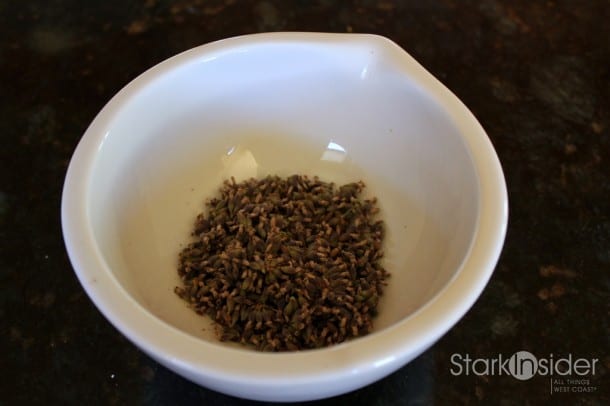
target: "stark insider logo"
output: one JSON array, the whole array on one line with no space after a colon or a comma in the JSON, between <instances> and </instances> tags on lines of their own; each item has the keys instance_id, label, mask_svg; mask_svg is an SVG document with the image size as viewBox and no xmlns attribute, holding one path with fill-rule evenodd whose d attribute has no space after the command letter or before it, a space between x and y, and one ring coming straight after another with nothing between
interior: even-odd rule
<instances>
[{"instance_id":1,"label":"stark insider logo","mask_svg":"<svg viewBox=\"0 0 610 406\"><path fill-rule=\"evenodd\" d=\"M549 358L537 358L528 351L520 351L515 353L509 358L505 358L500 354L495 358L490 359L480 358L471 358L469 354L453 354L450 359L452 366L450 370L451 374L455 376L464 374L468 375L472 374L477 375L510 375L519 380L527 380L531 378L536 374L545 376L561 375L559 376L576 375L582 376L587 375L595 375L596 365L599 360L597 358L590 360L583 358L573 359L572 354L570 354L566 357L555 359L552 353Z\"/></svg>"}]
</instances>

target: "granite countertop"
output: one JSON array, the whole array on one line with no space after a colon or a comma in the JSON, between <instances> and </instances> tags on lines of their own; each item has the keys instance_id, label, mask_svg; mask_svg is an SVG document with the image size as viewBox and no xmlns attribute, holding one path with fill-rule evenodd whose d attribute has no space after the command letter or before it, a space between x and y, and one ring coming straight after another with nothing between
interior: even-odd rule
<instances>
[{"instance_id":1,"label":"granite countertop","mask_svg":"<svg viewBox=\"0 0 610 406\"><path fill-rule=\"evenodd\" d=\"M25 2L0 1L0 242L0 405L45 404L169 404L240 405L253 404L196 386L155 363L117 332L91 303L73 273L63 245L59 213L62 182L72 152L90 121L115 92L144 70L174 54L209 41L246 33L282 30L377 33L389 37L403 47L461 98L487 130L505 170L510 202L510 220L505 247L491 281L473 308L448 334L416 360L381 381L344 396L318 402L322 405L495 404L610 404L609 304L610 276L610 35L608 0L570 1L482 0L401 0L313 1L247 0L119 1L33 0ZM524 381L508 375L456 372L456 356L476 359L506 357L523 350L541 359L574 357L597 361L595 372L584 376L538 374Z\"/></svg>"}]
</instances>

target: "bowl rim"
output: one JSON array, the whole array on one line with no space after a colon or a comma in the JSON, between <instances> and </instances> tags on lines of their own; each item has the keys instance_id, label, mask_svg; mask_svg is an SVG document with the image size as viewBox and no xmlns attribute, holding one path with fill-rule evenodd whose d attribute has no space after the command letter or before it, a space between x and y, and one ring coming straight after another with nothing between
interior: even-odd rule
<instances>
[{"instance_id":1,"label":"bowl rim","mask_svg":"<svg viewBox=\"0 0 610 406\"><path fill-rule=\"evenodd\" d=\"M356 383L371 369L382 370L384 375L397 369L430 346L450 329L470 308L480 295L492 274L501 252L508 224L508 197L502 168L491 141L478 121L459 99L394 42L382 36L371 34L338 34L298 32L279 32L245 35L208 43L181 53L162 62L148 70L129 83L112 98L94 119L77 145L68 168L62 193L61 220L65 246L77 277L93 303L117 329L145 352L172 369L192 378L202 376L217 390L225 391L233 385L248 383L251 387L274 388L307 386L327 384L349 374ZM231 348L201 340L167 324L146 310L125 291L108 268L95 241L88 216L88 187L97 150L107 136L110 124L127 102L158 77L185 65L199 62L219 53L268 43L363 46L373 48L397 66L400 73L407 75L440 104L456 125L470 154L479 182L479 214L470 250L453 278L442 290L408 318L375 333L331 347L297 352L263 353L241 348Z\"/></svg>"}]
</instances>

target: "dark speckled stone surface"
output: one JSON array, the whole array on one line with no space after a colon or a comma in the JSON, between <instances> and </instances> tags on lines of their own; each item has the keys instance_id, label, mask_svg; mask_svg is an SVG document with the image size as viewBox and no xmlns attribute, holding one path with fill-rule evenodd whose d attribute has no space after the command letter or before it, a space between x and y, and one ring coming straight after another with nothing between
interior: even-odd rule
<instances>
[{"instance_id":1,"label":"dark speckled stone surface","mask_svg":"<svg viewBox=\"0 0 610 406\"><path fill-rule=\"evenodd\" d=\"M458 325L421 357L387 378L358 391L318 404L385 405L463 404L518 405L557 404L610 405L610 328L610 30L610 5L607 0L571 1L488 0L474 1L440 0L280 1L170 0L124 1L33 0L0 2L0 405L60 404L147 405L246 405L252 402L232 398L191 384L152 361L121 336L92 305L76 279L67 258L61 236L59 210L62 182L72 152L90 121L111 96L142 71L176 53L213 40L246 33L281 30L379 33L395 40L460 97L486 128L504 167L510 199L510 221L505 248L490 283L477 303ZM522 349L540 358L565 357L599 359L595 373L582 376L540 375L522 381L511 376L486 374L452 375L452 354L484 359L510 355ZM570 382L577 377L589 382ZM568 390L553 393L552 387Z\"/></svg>"}]
</instances>

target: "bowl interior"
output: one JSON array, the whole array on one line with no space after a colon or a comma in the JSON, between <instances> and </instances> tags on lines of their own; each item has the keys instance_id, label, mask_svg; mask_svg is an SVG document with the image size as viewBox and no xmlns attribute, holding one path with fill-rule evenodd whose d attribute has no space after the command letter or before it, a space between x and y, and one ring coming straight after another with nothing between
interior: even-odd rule
<instances>
[{"instance_id":1,"label":"bowl interior","mask_svg":"<svg viewBox=\"0 0 610 406\"><path fill-rule=\"evenodd\" d=\"M285 44L281 42L224 48L212 52L171 60L153 69L135 82L113 102L121 108L113 111L93 164L87 199L88 213L94 236L108 269L136 302L162 320L200 339L217 342L209 320L195 314L172 292L179 281L176 269L179 250L188 243L196 215L204 209L204 200L214 194L223 180L233 176L238 180L270 174L305 174L340 183L364 179L369 194L378 197L387 231L384 262L392 275L380 305L375 330L381 330L408 317L432 299L454 277L467 254L476 230L479 196L477 173L459 130L440 104L377 48L330 44Z\"/></svg>"}]
</instances>

